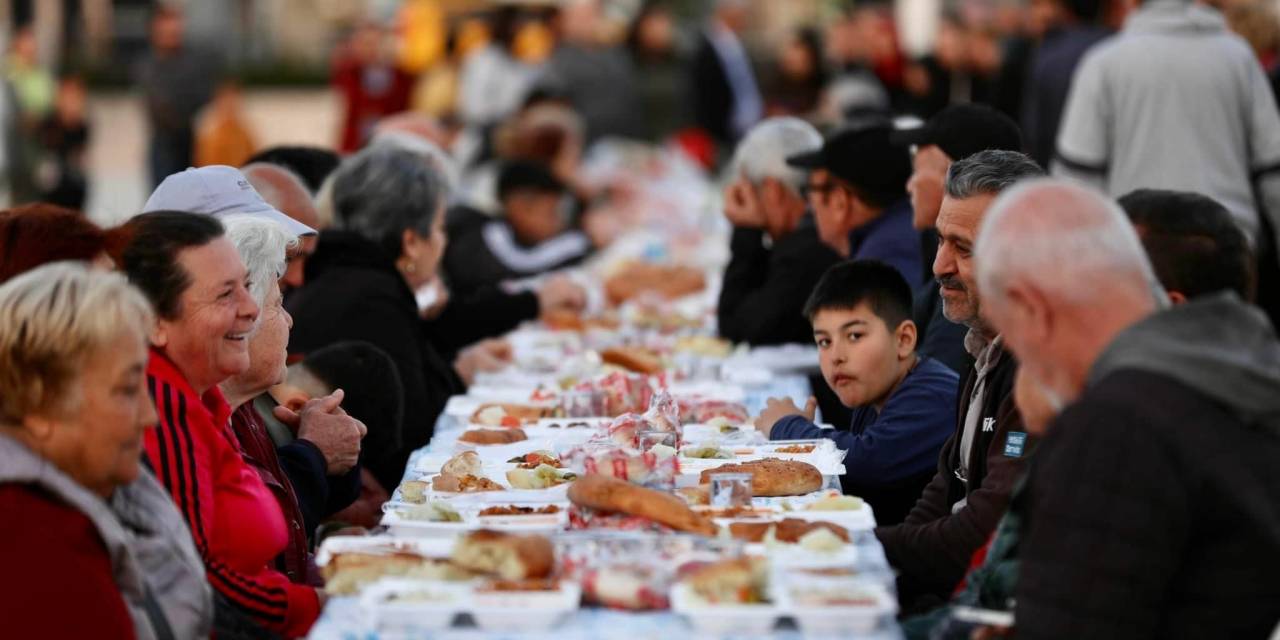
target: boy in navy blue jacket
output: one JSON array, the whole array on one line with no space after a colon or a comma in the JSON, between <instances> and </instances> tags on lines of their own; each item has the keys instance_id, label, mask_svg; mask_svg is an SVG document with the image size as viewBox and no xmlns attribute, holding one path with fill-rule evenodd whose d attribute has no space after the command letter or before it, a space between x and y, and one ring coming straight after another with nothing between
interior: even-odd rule
<instances>
[{"instance_id":1,"label":"boy in navy blue jacket","mask_svg":"<svg viewBox=\"0 0 1280 640\"><path fill-rule=\"evenodd\" d=\"M862 497L873 509L879 526L901 522L936 472L940 448L955 429L958 375L940 362L916 354L917 330L912 319L912 290L900 273L882 262L858 260L834 265L823 275L803 309L813 327L823 378L845 406L854 409L849 429L823 430L813 423L816 402L812 397L803 411L788 399L771 399L754 425L772 440L829 438L847 452L842 488L846 493Z\"/></svg>"}]
</instances>

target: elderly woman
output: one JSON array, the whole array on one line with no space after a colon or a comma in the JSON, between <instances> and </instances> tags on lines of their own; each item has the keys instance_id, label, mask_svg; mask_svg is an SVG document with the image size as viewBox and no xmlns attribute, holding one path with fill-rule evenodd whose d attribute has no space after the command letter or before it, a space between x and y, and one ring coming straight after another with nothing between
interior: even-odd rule
<instances>
[{"instance_id":1,"label":"elderly woman","mask_svg":"<svg viewBox=\"0 0 1280 640\"><path fill-rule=\"evenodd\" d=\"M402 385L405 406L402 433L403 448L395 465L398 478L411 451L426 444L448 397L465 391L461 373L469 376L484 353L478 348L463 352L453 366L440 356L429 338L413 292L434 279L446 242L443 226L446 183L439 171L417 154L399 148L373 146L348 159L333 176L332 194L337 230L325 230L307 266L306 285L288 300L295 324L291 337L290 351L306 353L343 340L362 340L379 347L395 360Z\"/></svg>"},{"instance_id":2,"label":"elderly woman","mask_svg":"<svg viewBox=\"0 0 1280 640\"><path fill-rule=\"evenodd\" d=\"M218 385L232 410L231 424L245 458L276 496L288 525L289 543L279 564L294 583L304 584L319 579L310 568L307 534L321 518L345 508L360 495L360 471L356 463L365 426L339 409L343 393L328 394L301 410L304 417L296 438L278 451L252 401L269 388L284 382L288 339L293 320L283 307L279 280L285 270L287 249L297 243L274 221L255 216L235 215L223 219L227 237L235 246L249 274L249 291L261 310L258 322L248 341L250 368ZM324 438L347 439L341 454L332 454L327 461L322 448L312 441ZM342 477L335 477L330 490L329 472Z\"/></svg>"},{"instance_id":3,"label":"elderly woman","mask_svg":"<svg viewBox=\"0 0 1280 640\"><path fill-rule=\"evenodd\" d=\"M59 262L37 268L0 285L0 523L0 563L10 578L0 590L0 615L6 634L13 637L176 638L209 637L214 607L200 560L184 524L165 491L140 463L144 437L157 420L144 375L153 316L148 301L119 274L90 270L85 263Z\"/></svg>"},{"instance_id":4,"label":"elderly woman","mask_svg":"<svg viewBox=\"0 0 1280 640\"><path fill-rule=\"evenodd\" d=\"M215 635L261 633L243 628L244 617L267 631L291 637L304 636L318 615L321 594L312 587L294 584L272 565L288 543L287 527L278 502L251 466L245 462L229 426L231 409L217 385L250 370L249 340L261 311L248 290L249 275L234 246L225 236L221 223L209 216L161 211L136 216L128 223L132 236L120 262L129 279L147 295L158 316L147 367L147 383L159 414L159 426L146 437L146 456L188 524L214 590L221 596Z\"/></svg>"}]
</instances>

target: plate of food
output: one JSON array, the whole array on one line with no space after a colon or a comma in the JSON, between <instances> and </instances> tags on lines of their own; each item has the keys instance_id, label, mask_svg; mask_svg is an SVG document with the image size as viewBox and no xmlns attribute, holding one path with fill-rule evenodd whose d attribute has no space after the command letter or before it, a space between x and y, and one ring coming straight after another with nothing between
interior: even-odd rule
<instances>
[{"instance_id":1,"label":"plate of food","mask_svg":"<svg viewBox=\"0 0 1280 640\"><path fill-rule=\"evenodd\" d=\"M450 543L446 540L392 538L388 536L330 536L321 545L316 555L316 563L325 581L325 589L331 595L349 595L358 593L365 587L383 578L398 576L453 581L469 580L472 574L454 566L450 560Z\"/></svg>"},{"instance_id":2,"label":"plate of food","mask_svg":"<svg viewBox=\"0 0 1280 640\"><path fill-rule=\"evenodd\" d=\"M360 596L360 605L374 627L381 631L393 633L407 633L444 630L451 626L457 614L464 609L472 595L473 589L468 585L418 579L387 578L370 585Z\"/></svg>"},{"instance_id":3,"label":"plate of food","mask_svg":"<svg viewBox=\"0 0 1280 640\"><path fill-rule=\"evenodd\" d=\"M686 618L697 632L708 634L762 634L772 630L781 614L781 610L775 602L770 592L768 562L759 557L744 556L727 559L697 567L685 575L673 586L670 598L672 610Z\"/></svg>"},{"instance_id":4,"label":"plate of food","mask_svg":"<svg viewBox=\"0 0 1280 640\"><path fill-rule=\"evenodd\" d=\"M842 635L871 633L887 619L891 619L897 610L896 598L883 585L855 577L802 575L782 579L784 584L778 590L780 606L792 617L803 632L818 635L837 634Z\"/></svg>"}]
</instances>

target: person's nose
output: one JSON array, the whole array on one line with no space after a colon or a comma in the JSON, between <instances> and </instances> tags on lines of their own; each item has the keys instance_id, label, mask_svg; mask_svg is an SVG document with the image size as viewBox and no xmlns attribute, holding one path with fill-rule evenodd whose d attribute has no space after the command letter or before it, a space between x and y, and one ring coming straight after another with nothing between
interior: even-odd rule
<instances>
[{"instance_id":1,"label":"person's nose","mask_svg":"<svg viewBox=\"0 0 1280 640\"><path fill-rule=\"evenodd\" d=\"M956 269L954 258L948 244L944 242L939 246L932 268L935 277L940 277L954 273Z\"/></svg>"},{"instance_id":2,"label":"person's nose","mask_svg":"<svg viewBox=\"0 0 1280 640\"><path fill-rule=\"evenodd\" d=\"M239 317L247 319L250 322L255 322L260 312L260 308L246 287L241 287L240 292L240 304L238 310Z\"/></svg>"}]
</instances>

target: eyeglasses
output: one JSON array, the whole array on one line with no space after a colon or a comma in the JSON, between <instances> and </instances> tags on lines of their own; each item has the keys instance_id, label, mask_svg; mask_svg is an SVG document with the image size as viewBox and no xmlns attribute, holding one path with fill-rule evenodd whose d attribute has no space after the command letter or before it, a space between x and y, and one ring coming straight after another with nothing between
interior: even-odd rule
<instances>
[{"instance_id":1,"label":"eyeglasses","mask_svg":"<svg viewBox=\"0 0 1280 640\"><path fill-rule=\"evenodd\" d=\"M834 181L828 181L821 183L809 183L801 186L800 190L802 197L807 199L817 195L825 196L825 194L836 189L841 188L842 185Z\"/></svg>"}]
</instances>

